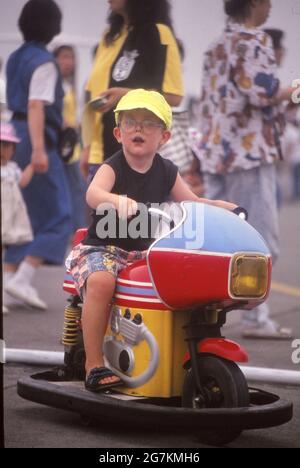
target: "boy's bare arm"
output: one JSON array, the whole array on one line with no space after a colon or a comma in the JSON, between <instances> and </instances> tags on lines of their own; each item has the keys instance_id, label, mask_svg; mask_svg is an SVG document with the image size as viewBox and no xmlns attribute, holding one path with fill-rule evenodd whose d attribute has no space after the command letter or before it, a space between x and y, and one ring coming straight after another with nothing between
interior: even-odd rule
<instances>
[{"instance_id":1,"label":"boy's bare arm","mask_svg":"<svg viewBox=\"0 0 300 468\"><path fill-rule=\"evenodd\" d=\"M110 193L113 187L115 182L115 174L113 170L109 165L103 164L99 169L93 179L87 191L86 196L86 200L88 204L92 209L96 209L102 203L110 203L115 205L117 195Z\"/></svg>"},{"instance_id":2,"label":"boy's bare arm","mask_svg":"<svg viewBox=\"0 0 300 468\"><path fill-rule=\"evenodd\" d=\"M34 174L34 169L32 164L29 164L23 171L19 182L19 186L22 188L25 188L31 181Z\"/></svg>"},{"instance_id":3,"label":"boy's bare arm","mask_svg":"<svg viewBox=\"0 0 300 468\"><path fill-rule=\"evenodd\" d=\"M87 191L86 200L89 206L95 210L102 204L107 203L113 205L121 218L127 218L136 214L138 207L136 202L128 197L115 194L111 193L111 191L115 183L115 174L113 170L109 165L103 164L96 174Z\"/></svg>"},{"instance_id":4,"label":"boy's bare arm","mask_svg":"<svg viewBox=\"0 0 300 468\"><path fill-rule=\"evenodd\" d=\"M171 191L171 195L173 200L177 202L186 201L194 201L216 206L226 209L230 211L234 210L238 206L232 203L221 200L210 200L205 198L201 198L196 195L192 192L179 174L178 173L176 181Z\"/></svg>"}]
</instances>

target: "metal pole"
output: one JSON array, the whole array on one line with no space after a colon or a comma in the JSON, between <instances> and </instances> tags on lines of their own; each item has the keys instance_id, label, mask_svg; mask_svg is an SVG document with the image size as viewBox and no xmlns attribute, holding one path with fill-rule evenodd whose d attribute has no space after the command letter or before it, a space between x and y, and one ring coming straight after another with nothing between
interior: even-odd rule
<instances>
[{"instance_id":1,"label":"metal pole","mask_svg":"<svg viewBox=\"0 0 300 468\"><path fill-rule=\"evenodd\" d=\"M14 349L6 348L4 351L4 362L9 363L19 363L46 366L52 366L63 365L64 361L64 353L60 352L19 349ZM273 369L254 367L248 367L242 366L240 367L246 378L249 381L261 382L267 384L276 384L296 386L300 386L300 371L296 371L277 369Z\"/></svg>"},{"instance_id":2,"label":"metal pole","mask_svg":"<svg viewBox=\"0 0 300 468\"><path fill-rule=\"evenodd\" d=\"M300 386L300 371L295 371L278 369L274 369L254 367L249 367L239 366L248 381L252 381L272 384L276 384L296 386Z\"/></svg>"},{"instance_id":3,"label":"metal pole","mask_svg":"<svg viewBox=\"0 0 300 468\"><path fill-rule=\"evenodd\" d=\"M17 349L12 349L6 348L4 351L4 363L19 363L36 365L47 366L58 366L63 365L64 361L64 352L44 351L37 350Z\"/></svg>"}]
</instances>

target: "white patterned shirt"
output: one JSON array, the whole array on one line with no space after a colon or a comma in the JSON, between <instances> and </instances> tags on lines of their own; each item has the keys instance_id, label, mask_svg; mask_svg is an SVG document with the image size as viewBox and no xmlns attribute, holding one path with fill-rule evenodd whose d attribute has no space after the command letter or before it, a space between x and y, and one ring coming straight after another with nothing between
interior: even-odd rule
<instances>
[{"instance_id":1,"label":"white patterned shirt","mask_svg":"<svg viewBox=\"0 0 300 468\"><path fill-rule=\"evenodd\" d=\"M201 123L200 128L203 135L203 150L201 154L201 165L203 172L218 174L251 169L260 165L273 163L280 157L280 139L283 129L283 117L278 106L273 105L273 99L276 95L280 85L277 75L277 68L271 38L263 31L257 28L249 29L240 24L229 22L221 37L213 43L205 55L201 104Z\"/></svg>"}]
</instances>

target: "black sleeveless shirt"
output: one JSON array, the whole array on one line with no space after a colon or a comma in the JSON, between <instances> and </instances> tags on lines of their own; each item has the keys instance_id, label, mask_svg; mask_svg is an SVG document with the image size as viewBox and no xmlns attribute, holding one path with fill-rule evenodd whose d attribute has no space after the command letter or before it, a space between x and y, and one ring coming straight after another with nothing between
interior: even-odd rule
<instances>
[{"instance_id":1,"label":"black sleeveless shirt","mask_svg":"<svg viewBox=\"0 0 300 468\"><path fill-rule=\"evenodd\" d=\"M127 162L122 149L104 162L114 170L116 179L113 187L111 193L127 196L139 203L145 204L160 204L168 200L172 189L176 180L178 169L172 162L163 158L158 154L155 155L151 168L145 173L140 173L131 168ZM124 223L121 236L120 233L120 223L116 210L112 208L111 209L99 212L93 211L92 216L92 223L88 230L88 235L82 244L87 245L97 246L106 245L113 245L128 251L137 250L146 250L153 240L150 233L150 220L147 214L149 229L145 237L145 231L141 229L141 235L136 237L130 228L131 221L137 225L137 218L142 219L139 212L133 217L127 220L127 225L126 232L124 232ZM115 229L109 229L109 223L115 221Z\"/></svg>"}]
</instances>

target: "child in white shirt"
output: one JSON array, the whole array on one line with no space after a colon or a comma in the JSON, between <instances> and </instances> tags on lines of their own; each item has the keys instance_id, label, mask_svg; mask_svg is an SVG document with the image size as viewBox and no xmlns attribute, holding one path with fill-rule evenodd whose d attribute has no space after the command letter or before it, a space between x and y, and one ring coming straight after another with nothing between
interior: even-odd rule
<instances>
[{"instance_id":1,"label":"child in white shirt","mask_svg":"<svg viewBox=\"0 0 300 468\"><path fill-rule=\"evenodd\" d=\"M33 176L34 172L32 165L30 164L22 171L16 163L10 160L14 153L16 144L20 142L15 133L14 127L9 123L5 122L1 122L0 146L1 164L1 228L2 246L25 244L33 240L33 233L26 206L20 189L25 188L30 182ZM4 304L3 312L7 312L7 306Z\"/></svg>"}]
</instances>

